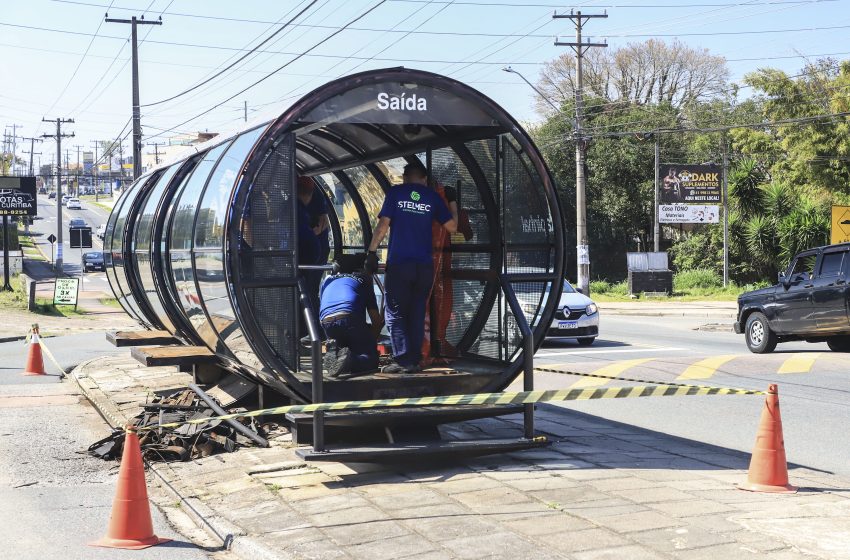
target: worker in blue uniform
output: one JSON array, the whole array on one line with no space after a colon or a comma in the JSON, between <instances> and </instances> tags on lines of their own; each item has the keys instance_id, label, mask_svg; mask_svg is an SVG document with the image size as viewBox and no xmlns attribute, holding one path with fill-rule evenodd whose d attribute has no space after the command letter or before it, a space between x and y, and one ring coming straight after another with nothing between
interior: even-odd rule
<instances>
[{"instance_id":1,"label":"worker in blue uniform","mask_svg":"<svg viewBox=\"0 0 850 560\"><path fill-rule=\"evenodd\" d=\"M376 371L378 367L377 337L383 325L375 296L372 275L364 271L365 253L351 255L341 255L335 259L333 274L326 278L321 287L320 322L327 336L327 351L324 358L324 367L331 377L351 376ZM367 312L371 321L371 330L366 321Z\"/></svg>"},{"instance_id":2,"label":"worker in blue uniform","mask_svg":"<svg viewBox=\"0 0 850 560\"><path fill-rule=\"evenodd\" d=\"M421 163L415 162L404 166L403 184L391 187L387 192L367 253L366 270L374 273L378 265L377 249L389 231L385 284L386 297L385 318L391 341L394 363L384 368L387 373L414 373L420 371L421 351L423 342L426 305L433 284L432 233L431 223L435 220L451 233L457 232L457 223L443 200L436 191L428 186L427 171Z\"/></svg>"}]
</instances>

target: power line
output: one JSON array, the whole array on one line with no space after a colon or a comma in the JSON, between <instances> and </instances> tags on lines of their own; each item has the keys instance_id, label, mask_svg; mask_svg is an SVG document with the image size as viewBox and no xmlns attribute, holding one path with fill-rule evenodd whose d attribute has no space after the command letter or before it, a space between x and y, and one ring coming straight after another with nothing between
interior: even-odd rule
<instances>
[{"instance_id":1,"label":"power line","mask_svg":"<svg viewBox=\"0 0 850 560\"><path fill-rule=\"evenodd\" d=\"M385 3L388 0L379 0L378 2L344 26L307 49L297 56L253 83L241 90L209 108L194 116L165 131L149 137L148 139L155 138L182 126L206 114L237 97L268 79L280 71L301 58L306 54L325 43L349 27L349 25L354 23L365 17L372 12Z\"/></svg>"},{"instance_id":2,"label":"power line","mask_svg":"<svg viewBox=\"0 0 850 560\"><path fill-rule=\"evenodd\" d=\"M761 2L705 3L647 4L581 4L568 6L577 9L589 7L595 9L638 9L701 8L705 7L716 8L729 8L742 6L815 4L820 3L835 2L839 0L770 0ZM433 0L437 4L454 4L458 6L503 7L534 8L565 8L565 3L509 3L465 1ZM244 23L267 24L276 23L266 20L229 17L180 12L171 12L165 11L162 15L200 19ZM71 0L49 0L58 3L103 8L104 4ZM430 3L430 0L388 0L395 3ZM138 8L124 7L118 7L117 10L138 11Z\"/></svg>"},{"instance_id":3,"label":"power line","mask_svg":"<svg viewBox=\"0 0 850 560\"><path fill-rule=\"evenodd\" d=\"M215 79L234 67L253 54L261 47L283 31L299 17L316 4L320 0L312 0L309 4L284 24L276 31L256 46L251 49L232 63L227 66L210 77L194 85L179 93L167 98L142 105L144 107L158 105L173 100L199 88Z\"/></svg>"},{"instance_id":4,"label":"power line","mask_svg":"<svg viewBox=\"0 0 850 560\"><path fill-rule=\"evenodd\" d=\"M750 30L742 31L727 31L656 34L637 33L633 34L609 34L604 36L618 38L634 38L649 37L666 38L696 36L725 36L786 33L813 31L826 31L848 29L850 25L838 25L834 26L819 26L784 29ZM313 28L339 31L347 29L353 31L361 31L373 33L392 33L441 36L511 38L515 37L532 38L551 38L551 35L539 34L520 35L516 34L477 32L431 31L414 29L410 30L393 30L378 28L354 27L339 27L327 25L309 25ZM93 34L82 32L4 22L0 22L1 26L91 37ZM153 40L149 43L198 48L203 48L229 50L246 50L218 46ZM101 38L125 41L123 37L100 35Z\"/></svg>"}]
</instances>

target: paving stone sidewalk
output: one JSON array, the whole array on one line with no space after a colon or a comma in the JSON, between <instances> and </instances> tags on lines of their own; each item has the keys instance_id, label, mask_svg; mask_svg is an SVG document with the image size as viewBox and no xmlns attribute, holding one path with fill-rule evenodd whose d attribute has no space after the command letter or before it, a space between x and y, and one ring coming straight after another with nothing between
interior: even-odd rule
<instances>
[{"instance_id":1,"label":"paving stone sidewalk","mask_svg":"<svg viewBox=\"0 0 850 560\"><path fill-rule=\"evenodd\" d=\"M734 484L746 479L747 454L676 438L543 404L536 413L537 428L554 442L547 448L450 464L402 468L299 462L289 436L276 439L270 449L248 449L189 462L155 466L156 471L208 524L230 532L248 553L244 558L449 559L715 559L850 559L850 485L836 476L801 467L791 468L791 482L804 488L795 495L756 494L737 490ZM89 361L75 369L74 377L101 412L115 424L125 422L154 391L184 387L191 377L172 368L142 368L127 355ZM519 436L521 418L485 420L452 425L451 436Z\"/></svg>"}]
</instances>

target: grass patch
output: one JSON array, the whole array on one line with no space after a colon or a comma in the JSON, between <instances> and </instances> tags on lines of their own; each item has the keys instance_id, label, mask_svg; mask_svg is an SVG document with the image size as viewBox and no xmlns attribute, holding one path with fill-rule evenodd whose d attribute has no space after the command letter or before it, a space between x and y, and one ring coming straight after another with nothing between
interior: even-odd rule
<instances>
[{"instance_id":1,"label":"grass patch","mask_svg":"<svg viewBox=\"0 0 850 560\"><path fill-rule=\"evenodd\" d=\"M25 258L38 261L46 261L47 259L43 256L41 252L37 247L31 236L26 235L22 232L19 231L19 242L23 250Z\"/></svg>"},{"instance_id":2,"label":"grass patch","mask_svg":"<svg viewBox=\"0 0 850 560\"><path fill-rule=\"evenodd\" d=\"M736 301L741 293L769 286L767 282L739 285L732 283L724 288L722 284L722 278L713 271L704 269L695 269L674 274L674 288L673 295L659 301ZM603 280L598 280L590 283L591 298L598 302L618 302L633 301L636 299L628 294L628 285L626 281L613 283Z\"/></svg>"},{"instance_id":3,"label":"grass patch","mask_svg":"<svg viewBox=\"0 0 850 560\"><path fill-rule=\"evenodd\" d=\"M14 291L0 291L0 308L12 310L27 311L27 299L24 294L23 288L20 276L16 275L10 278L10 284ZM51 299L36 297L35 308L32 313L39 315L57 317L81 317L86 316L86 311L78 306L75 310L73 306L54 306Z\"/></svg>"},{"instance_id":4,"label":"grass patch","mask_svg":"<svg viewBox=\"0 0 850 560\"><path fill-rule=\"evenodd\" d=\"M113 307L118 309L122 309L121 305L118 302L115 298L108 297L98 298L99 303L106 306Z\"/></svg>"}]
</instances>

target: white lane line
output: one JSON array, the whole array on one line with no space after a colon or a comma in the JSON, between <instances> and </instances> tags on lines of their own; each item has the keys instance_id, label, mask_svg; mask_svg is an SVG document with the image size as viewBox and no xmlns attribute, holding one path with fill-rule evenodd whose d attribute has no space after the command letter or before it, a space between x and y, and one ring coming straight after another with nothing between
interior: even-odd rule
<instances>
[{"instance_id":1,"label":"white lane line","mask_svg":"<svg viewBox=\"0 0 850 560\"><path fill-rule=\"evenodd\" d=\"M544 353L538 352L534 357L549 357L564 356L576 354L598 354L621 353L655 352L663 352L684 350L683 348L669 347L662 348L640 348L616 349L606 350L602 349L594 350L580 350L563 352L549 353Z\"/></svg>"}]
</instances>

